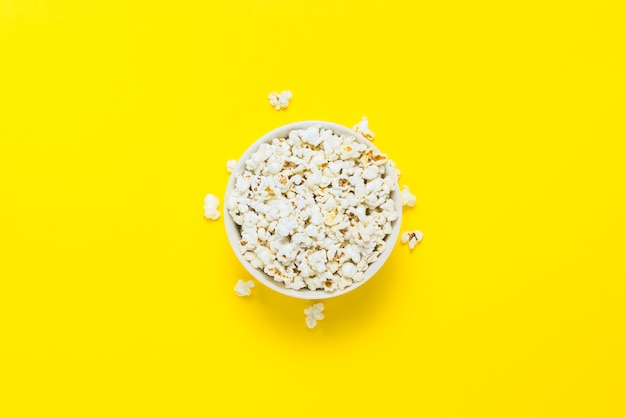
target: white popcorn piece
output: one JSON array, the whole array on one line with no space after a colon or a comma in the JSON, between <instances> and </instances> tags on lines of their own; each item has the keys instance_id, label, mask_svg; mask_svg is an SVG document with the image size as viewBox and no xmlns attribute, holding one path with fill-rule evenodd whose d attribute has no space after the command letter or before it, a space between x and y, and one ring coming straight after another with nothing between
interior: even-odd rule
<instances>
[{"instance_id":1,"label":"white popcorn piece","mask_svg":"<svg viewBox=\"0 0 626 417\"><path fill-rule=\"evenodd\" d=\"M298 253L297 246L293 244L288 244L281 246L276 255L276 259L284 265L288 265L296 259Z\"/></svg>"},{"instance_id":2,"label":"white popcorn piece","mask_svg":"<svg viewBox=\"0 0 626 417\"><path fill-rule=\"evenodd\" d=\"M366 116L363 116L361 121L354 126L353 130L360 134L367 139L371 141L375 140L375 136L374 132L369 129L369 127L368 120Z\"/></svg>"},{"instance_id":3,"label":"white popcorn piece","mask_svg":"<svg viewBox=\"0 0 626 417\"><path fill-rule=\"evenodd\" d=\"M219 205L219 200L213 194L209 194L205 197L204 204L204 216L206 219L215 220L219 218L221 213L217 209Z\"/></svg>"},{"instance_id":4,"label":"white popcorn piece","mask_svg":"<svg viewBox=\"0 0 626 417\"><path fill-rule=\"evenodd\" d=\"M341 270L341 276L344 278L348 278L353 279L355 276L357 272L357 267L351 262L346 262L342 265Z\"/></svg>"},{"instance_id":5,"label":"white popcorn piece","mask_svg":"<svg viewBox=\"0 0 626 417\"><path fill-rule=\"evenodd\" d=\"M335 135L330 129L311 128L291 130L285 138L273 138L269 143L263 143L245 162L245 171L236 173L234 190L225 198L228 213L240 228L239 248L245 260L287 288L296 289L322 290L328 292L343 290L364 279L366 270L385 249L385 238L392 232L392 224L399 215L391 194L397 186L396 178L386 168L387 156L376 152L352 136Z\"/></svg>"},{"instance_id":6,"label":"white popcorn piece","mask_svg":"<svg viewBox=\"0 0 626 417\"><path fill-rule=\"evenodd\" d=\"M226 164L226 168L229 173L232 173L235 167L237 162L235 159L230 159L232 160L228 160Z\"/></svg>"},{"instance_id":7,"label":"white popcorn piece","mask_svg":"<svg viewBox=\"0 0 626 417\"><path fill-rule=\"evenodd\" d=\"M338 289L343 290L351 285L352 285L353 281L352 279L343 277L340 277L337 283L337 285Z\"/></svg>"},{"instance_id":8,"label":"white popcorn piece","mask_svg":"<svg viewBox=\"0 0 626 417\"><path fill-rule=\"evenodd\" d=\"M372 180L379 176L379 171L378 167L374 165L369 165L363 172L363 179L368 180Z\"/></svg>"},{"instance_id":9,"label":"white popcorn piece","mask_svg":"<svg viewBox=\"0 0 626 417\"><path fill-rule=\"evenodd\" d=\"M385 189L384 187L387 187L392 191L396 189L396 181L393 180L390 176L386 176L383 180L384 184L383 183L383 189Z\"/></svg>"},{"instance_id":10,"label":"white popcorn piece","mask_svg":"<svg viewBox=\"0 0 626 417\"><path fill-rule=\"evenodd\" d=\"M296 228L298 224L295 219L287 217L288 218L281 218L278 222L275 230L277 234L284 237L288 236L292 234Z\"/></svg>"},{"instance_id":11,"label":"white popcorn piece","mask_svg":"<svg viewBox=\"0 0 626 417\"><path fill-rule=\"evenodd\" d=\"M334 274L338 271L339 267L339 263L335 261L332 261L327 263L327 268L330 273Z\"/></svg>"},{"instance_id":12,"label":"white popcorn piece","mask_svg":"<svg viewBox=\"0 0 626 417\"><path fill-rule=\"evenodd\" d=\"M234 289L238 296L250 296L251 292L251 289L255 286L254 281L250 280L246 282L240 279L235 286Z\"/></svg>"},{"instance_id":13,"label":"white popcorn piece","mask_svg":"<svg viewBox=\"0 0 626 417\"><path fill-rule=\"evenodd\" d=\"M259 246L254 252L261 261L263 266L263 267L271 262L274 257L274 255L270 249L264 246Z\"/></svg>"},{"instance_id":14,"label":"white popcorn piece","mask_svg":"<svg viewBox=\"0 0 626 417\"><path fill-rule=\"evenodd\" d=\"M277 174L281 169L283 164L280 161L278 156L276 155L271 155L268 160L267 163L266 169L263 170L263 174L266 175L270 175Z\"/></svg>"},{"instance_id":15,"label":"white popcorn piece","mask_svg":"<svg viewBox=\"0 0 626 417\"><path fill-rule=\"evenodd\" d=\"M275 92L271 92L268 96L270 104L276 109L274 110L286 109L289 105L289 101L292 97L292 92L289 90L284 90L279 94Z\"/></svg>"},{"instance_id":16,"label":"white popcorn piece","mask_svg":"<svg viewBox=\"0 0 626 417\"><path fill-rule=\"evenodd\" d=\"M298 290L306 287L306 284L301 276L296 276L292 282L286 282L285 285L286 288Z\"/></svg>"},{"instance_id":17,"label":"white popcorn piece","mask_svg":"<svg viewBox=\"0 0 626 417\"><path fill-rule=\"evenodd\" d=\"M320 250L313 253L308 257L308 261L312 269L319 273L326 271L326 266L327 258L325 250Z\"/></svg>"},{"instance_id":18,"label":"white popcorn piece","mask_svg":"<svg viewBox=\"0 0 626 417\"><path fill-rule=\"evenodd\" d=\"M361 258L361 249L356 245L348 244L343 250L344 255L345 253L346 260L350 260L355 263L356 263L360 262Z\"/></svg>"},{"instance_id":19,"label":"white popcorn piece","mask_svg":"<svg viewBox=\"0 0 626 417\"><path fill-rule=\"evenodd\" d=\"M321 280L320 284L321 282L323 284L323 288L325 292L333 292L339 288L339 282L342 278L343 277L339 277L331 276L329 279Z\"/></svg>"},{"instance_id":20,"label":"white popcorn piece","mask_svg":"<svg viewBox=\"0 0 626 417\"><path fill-rule=\"evenodd\" d=\"M307 143L311 145L316 146L320 144L323 138L320 134L319 129L314 127L309 127L309 128L305 130L301 138L303 143Z\"/></svg>"},{"instance_id":21,"label":"white popcorn piece","mask_svg":"<svg viewBox=\"0 0 626 417\"><path fill-rule=\"evenodd\" d=\"M389 221L393 221L397 219L398 217L398 213L396 212L393 200L388 200L379 206L383 210L382 213Z\"/></svg>"},{"instance_id":22,"label":"white popcorn piece","mask_svg":"<svg viewBox=\"0 0 626 417\"><path fill-rule=\"evenodd\" d=\"M403 207L404 206L414 207L416 202L416 196L411 193L408 186L404 185L402 191L400 191L402 203Z\"/></svg>"},{"instance_id":23,"label":"white popcorn piece","mask_svg":"<svg viewBox=\"0 0 626 417\"><path fill-rule=\"evenodd\" d=\"M422 232L418 230L413 230L415 231L410 231L404 232L401 236L401 242L404 243L408 243L410 250L414 249L417 244L422 241L423 237L423 233Z\"/></svg>"},{"instance_id":24,"label":"white popcorn piece","mask_svg":"<svg viewBox=\"0 0 626 417\"><path fill-rule=\"evenodd\" d=\"M308 328L312 329L316 327L317 321L325 318L325 315L322 313L324 309L324 303L316 303L305 309L304 313L306 317L305 321Z\"/></svg>"},{"instance_id":25,"label":"white popcorn piece","mask_svg":"<svg viewBox=\"0 0 626 417\"><path fill-rule=\"evenodd\" d=\"M346 140L340 150L340 157L342 160L353 159L357 157L360 153L358 148L355 143ZM350 174L354 173L352 172L348 168L347 173Z\"/></svg>"},{"instance_id":26,"label":"white popcorn piece","mask_svg":"<svg viewBox=\"0 0 626 417\"><path fill-rule=\"evenodd\" d=\"M390 167L395 173L397 177L397 179L399 179L401 175L401 171L393 160L390 159L389 158L388 163Z\"/></svg>"}]
</instances>

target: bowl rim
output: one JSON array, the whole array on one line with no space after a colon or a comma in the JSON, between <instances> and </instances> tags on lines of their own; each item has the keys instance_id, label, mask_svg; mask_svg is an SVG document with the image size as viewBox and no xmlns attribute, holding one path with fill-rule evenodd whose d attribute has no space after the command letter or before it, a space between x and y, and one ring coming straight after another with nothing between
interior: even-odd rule
<instances>
[{"instance_id":1,"label":"bowl rim","mask_svg":"<svg viewBox=\"0 0 626 417\"><path fill-rule=\"evenodd\" d=\"M290 131L308 128L314 126L332 130L334 134L354 136L357 141L365 144L378 153L382 153L371 141L365 138L357 132L343 125L332 122L317 120L309 120L290 123L278 127L266 133L252 143L239 158L229 178L224 195L224 222L229 243L236 257L244 267L255 279L276 292L295 298L311 300L320 300L332 298L348 293L362 286L378 273L391 254L396 244L400 233L402 218L402 204L397 176L387 161L385 165L387 170L386 175L392 175L395 180L395 189L390 193L398 212L398 218L392 222L392 232L384 238L386 243L385 249L379 256L377 260L369 265L365 271L365 278L361 281L355 282L344 289L330 292L322 290L311 290L306 287L298 290L286 288L283 283L278 282L261 270L252 266L249 261L245 260L238 247L240 239L240 226L235 223L226 207L226 202L234 187L236 175L245 170L245 163L261 144L271 142L272 139L279 137L287 137Z\"/></svg>"}]
</instances>

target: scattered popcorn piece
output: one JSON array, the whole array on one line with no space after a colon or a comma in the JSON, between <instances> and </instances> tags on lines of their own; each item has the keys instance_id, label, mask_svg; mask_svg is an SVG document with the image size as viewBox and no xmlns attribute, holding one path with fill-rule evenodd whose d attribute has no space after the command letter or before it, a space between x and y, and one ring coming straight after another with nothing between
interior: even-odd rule
<instances>
[{"instance_id":1,"label":"scattered popcorn piece","mask_svg":"<svg viewBox=\"0 0 626 417\"><path fill-rule=\"evenodd\" d=\"M237 283L234 289L238 296L250 296L251 292L251 288L255 287L254 281L250 280L246 282L240 279Z\"/></svg>"},{"instance_id":2,"label":"scattered popcorn piece","mask_svg":"<svg viewBox=\"0 0 626 417\"><path fill-rule=\"evenodd\" d=\"M404 243L408 243L410 249L414 249L417 244L423 239L423 234L420 230L416 230L414 231L410 231L404 232L401 236L401 242Z\"/></svg>"},{"instance_id":3,"label":"scattered popcorn piece","mask_svg":"<svg viewBox=\"0 0 626 417\"><path fill-rule=\"evenodd\" d=\"M228 160L226 164L226 168L229 173L232 173L236 165L237 161L233 159L229 160Z\"/></svg>"},{"instance_id":4,"label":"scattered popcorn piece","mask_svg":"<svg viewBox=\"0 0 626 417\"><path fill-rule=\"evenodd\" d=\"M399 179L401 174L401 170L399 168L398 169L394 160L389 159L388 162L389 165L396 174L397 178Z\"/></svg>"},{"instance_id":5,"label":"scattered popcorn piece","mask_svg":"<svg viewBox=\"0 0 626 417\"><path fill-rule=\"evenodd\" d=\"M287 108L289 104L289 101L292 97L292 92L289 90L284 90L279 94L275 92L270 93L268 97L270 103L277 111L284 108Z\"/></svg>"},{"instance_id":6,"label":"scattered popcorn piece","mask_svg":"<svg viewBox=\"0 0 626 417\"><path fill-rule=\"evenodd\" d=\"M215 220L219 218L221 213L217 209L219 205L219 201L213 194L209 194L205 197L204 206L204 215L206 219Z\"/></svg>"},{"instance_id":7,"label":"scattered popcorn piece","mask_svg":"<svg viewBox=\"0 0 626 417\"><path fill-rule=\"evenodd\" d=\"M375 133L369 129L367 116L363 116L361 121L354 126L353 128L356 132L361 134L361 135L372 142L375 138Z\"/></svg>"},{"instance_id":8,"label":"scattered popcorn piece","mask_svg":"<svg viewBox=\"0 0 626 417\"><path fill-rule=\"evenodd\" d=\"M321 320L325 317L322 312L324 309L324 303L317 303L304 310L304 314L306 315L306 323L308 328L313 329L317 324L317 320Z\"/></svg>"},{"instance_id":9,"label":"scattered popcorn piece","mask_svg":"<svg viewBox=\"0 0 626 417\"><path fill-rule=\"evenodd\" d=\"M402 205L405 206L414 207L416 202L416 196L411 193L408 186L404 185L402 191L400 192L401 194Z\"/></svg>"}]
</instances>

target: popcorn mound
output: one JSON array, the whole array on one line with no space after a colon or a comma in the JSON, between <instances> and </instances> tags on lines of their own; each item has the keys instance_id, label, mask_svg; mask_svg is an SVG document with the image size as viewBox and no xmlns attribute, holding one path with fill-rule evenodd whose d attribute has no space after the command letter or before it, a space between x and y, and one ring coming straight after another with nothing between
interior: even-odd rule
<instances>
[{"instance_id":1,"label":"popcorn mound","mask_svg":"<svg viewBox=\"0 0 626 417\"><path fill-rule=\"evenodd\" d=\"M364 273L385 249L385 239L392 231L392 222L399 218L391 194L396 185L395 173L391 176L386 175L387 156L378 153L352 136L336 135L331 130L314 127L292 130L286 138L275 138L269 143L262 143L245 163L246 169L236 174L234 190L227 197L226 205L229 215L240 228L241 238L238 248L247 261L290 289L323 290L329 292L341 290L364 279Z\"/></svg>"}]
</instances>

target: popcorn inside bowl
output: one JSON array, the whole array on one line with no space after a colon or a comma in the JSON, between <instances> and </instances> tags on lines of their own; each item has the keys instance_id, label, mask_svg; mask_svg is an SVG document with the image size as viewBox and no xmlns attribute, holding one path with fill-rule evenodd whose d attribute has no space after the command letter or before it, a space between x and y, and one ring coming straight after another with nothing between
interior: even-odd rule
<instances>
[{"instance_id":1,"label":"popcorn inside bowl","mask_svg":"<svg viewBox=\"0 0 626 417\"><path fill-rule=\"evenodd\" d=\"M284 137L276 137L258 146L233 174L234 187L226 196L226 208L233 221L239 226L240 238L237 246L244 259L253 267L263 272L288 289L296 290L305 289L330 293L347 288L363 280L367 269L383 252L387 245L386 239L392 232L392 223L400 217L392 195L398 185L394 170L387 170L388 157L350 135L340 135L315 125L304 129L293 129Z\"/></svg>"}]
</instances>

